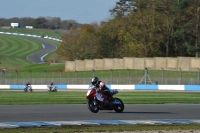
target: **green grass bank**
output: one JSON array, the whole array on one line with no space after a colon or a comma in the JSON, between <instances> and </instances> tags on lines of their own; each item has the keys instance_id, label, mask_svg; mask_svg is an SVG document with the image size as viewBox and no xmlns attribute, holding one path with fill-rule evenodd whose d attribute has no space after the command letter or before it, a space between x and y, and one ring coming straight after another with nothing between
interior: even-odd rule
<instances>
[{"instance_id":1,"label":"green grass bank","mask_svg":"<svg viewBox=\"0 0 200 133\"><path fill-rule=\"evenodd\" d=\"M0 89L0 105L9 105L30 104L87 104L86 95L87 90L79 92L80 91L67 91L69 90L63 91L59 91L58 89L58 92L54 93L47 92L47 90L42 92L40 91L30 93L26 93L22 91L24 90L14 91L6 90L8 91L1 91ZM114 97L117 97L121 99L124 103L125 104L155 104L174 103L188 103L199 104L200 102L200 92L169 92L149 91L132 91L124 92L119 90L119 93Z\"/></svg>"}]
</instances>

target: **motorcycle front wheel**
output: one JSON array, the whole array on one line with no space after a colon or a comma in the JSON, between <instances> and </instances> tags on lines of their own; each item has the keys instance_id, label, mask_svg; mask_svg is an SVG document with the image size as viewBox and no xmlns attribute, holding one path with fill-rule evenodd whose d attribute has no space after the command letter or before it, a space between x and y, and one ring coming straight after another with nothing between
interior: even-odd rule
<instances>
[{"instance_id":1,"label":"motorcycle front wheel","mask_svg":"<svg viewBox=\"0 0 200 133\"><path fill-rule=\"evenodd\" d=\"M98 113L99 109L99 104L93 99L89 99L87 103L87 106L90 111L94 113Z\"/></svg>"},{"instance_id":2,"label":"motorcycle front wheel","mask_svg":"<svg viewBox=\"0 0 200 133\"><path fill-rule=\"evenodd\" d=\"M124 108L124 103L118 98L114 98L114 102L118 102L120 104L114 104L113 107L114 111L115 109L115 112L119 113L123 112Z\"/></svg>"}]
</instances>

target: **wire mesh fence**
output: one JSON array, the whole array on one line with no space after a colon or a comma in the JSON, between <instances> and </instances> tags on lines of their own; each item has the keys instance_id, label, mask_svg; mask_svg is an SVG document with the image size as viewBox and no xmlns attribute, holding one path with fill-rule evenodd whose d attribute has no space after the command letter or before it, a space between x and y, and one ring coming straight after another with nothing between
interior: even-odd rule
<instances>
[{"instance_id":1,"label":"wire mesh fence","mask_svg":"<svg viewBox=\"0 0 200 133\"><path fill-rule=\"evenodd\" d=\"M62 71L56 72L49 72L45 71L41 72L31 72L33 71L25 72L17 72L19 71L11 72L1 72L0 79L0 83L4 85L21 84L25 84L28 82L39 85L44 84L48 84L52 82L54 82L54 84L90 84L91 82L92 77L96 76L107 84L150 84L171 85L175 85L200 84L200 78L199 71L179 71L151 70L136 70L132 69L122 70L114 70L110 69L112 70L96 71L85 71L63 72Z\"/></svg>"}]
</instances>

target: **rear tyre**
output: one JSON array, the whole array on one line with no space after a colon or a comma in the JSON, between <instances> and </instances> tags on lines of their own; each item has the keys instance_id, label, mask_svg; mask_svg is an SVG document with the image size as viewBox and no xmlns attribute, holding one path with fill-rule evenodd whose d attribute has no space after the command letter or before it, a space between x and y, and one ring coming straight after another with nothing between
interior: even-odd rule
<instances>
[{"instance_id":1,"label":"rear tyre","mask_svg":"<svg viewBox=\"0 0 200 133\"><path fill-rule=\"evenodd\" d=\"M89 99L87 103L87 106L90 111L94 113L98 113L99 109L99 104L95 101L93 100L95 99Z\"/></svg>"},{"instance_id":2,"label":"rear tyre","mask_svg":"<svg viewBox=\"0 0 200 133\"><path fill-rule=\"evenodd\" d=\"M119 102L121 104L115 104L113 105L113 109L118 113L119 113L123 112L124 108L124 103L118 98L114 98L114 100L113 98L114 102Z\"/></svg>"},{"instance_id":3,"label":"rear tyre","mask_svg":"<svg viewBox=\"0 0 200 133\"><path fill-rule=\"evenodd\" d=\"M24 92L27 92L27 88L24 88Z\"/></svg>"}]
</instances>

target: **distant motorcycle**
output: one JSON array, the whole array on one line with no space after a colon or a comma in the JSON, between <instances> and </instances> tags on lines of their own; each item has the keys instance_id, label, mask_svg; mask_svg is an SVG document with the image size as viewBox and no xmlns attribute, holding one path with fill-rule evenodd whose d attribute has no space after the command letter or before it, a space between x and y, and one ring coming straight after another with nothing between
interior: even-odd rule
<instances>
[{"instance_id":1,"label":"distant motorcycle","mask_svg":"<svg viewBox=\"0 0 200 133\"><path fill-rule=\"evenodd\" d=\"M91 112L96 113L100 110L115 110L115 112L119 113L123 112L124 108L124 104L119 98L115 98L112 96L118 93L118 91L116 90L110 90L110 92L111 96L107 98L109 101L108 105L104 105L103 102L98 100L96 96L96 89L91 87L90 87L86 95L86 99L88 100L87 104L88 108ZM102 95L104 95L103 92Z\"/></svg>"},{"instance_id":2,"label":"distant motorcycle","mask_svg":"<svg viewBox=\"0 0 200 133\"><path fill-rule=\"evenodd\" d=\"M32 86L31 85L27 85L26 87L25 85L24 92L32 92L33 90L32 91Z\"/></svg>"},{"instance_id":3,"label":"distant motorcycle","mask_svg":"<svg viewBox=\"0 0 200 133\"><path fill-rule=\"evenodd\" d=\"M49 85L48 90L50 92L57 92L56 86L54 85Z\"/></svg>"}]
</instances>

